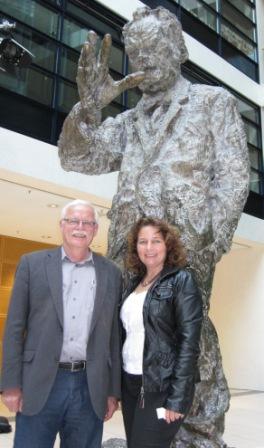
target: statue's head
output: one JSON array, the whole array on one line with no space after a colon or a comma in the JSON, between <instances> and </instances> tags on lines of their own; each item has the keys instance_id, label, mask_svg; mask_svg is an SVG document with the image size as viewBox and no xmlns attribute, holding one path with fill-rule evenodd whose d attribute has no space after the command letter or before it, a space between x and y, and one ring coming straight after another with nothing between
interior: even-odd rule
<instances>
[{"instance_id":1,"label":"statue's head","mask_svg":"<svg viewBox=\"0 0 264 448\"><path fill-rule=\"evenodd\" d=\"M159 7L153 10L148 7L144 7L136 10L133 16L133 20L127 23L123 29L125 48L130 60L133 70L145 72L145 79L140 85L141 90L150 93L168 89L175 81L180 72L180 65L188 59L188 52L184 40L181 25L175 15L171 13L163 7Z\"/></svg>"}]
</instances>

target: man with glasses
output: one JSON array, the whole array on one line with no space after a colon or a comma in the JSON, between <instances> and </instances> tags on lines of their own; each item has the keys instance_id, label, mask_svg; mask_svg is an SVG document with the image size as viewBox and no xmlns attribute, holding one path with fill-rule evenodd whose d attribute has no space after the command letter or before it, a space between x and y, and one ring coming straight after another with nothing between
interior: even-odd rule
<instances>
[{"instance_id":1,"label":"man with glasses","mask_svg":"<svg viewBox=\"0 0 264 448\"><path fill-rule=\"evenodd\" d=\"M117 310L121 291L121 273L113 263L91 251L90 246L98 230L96 211L90 203L80 200L76 200L63 207L60 223L63 242L62 247L52 250L46 250L24 255L18 266L6 324L3 351L2 388L2 400L11 412L16 412L15 448L52 448L59 432L61 440L61 448L101 448L103 421L110 419L117 407L117 399L120 393L120 372L118 318Z\"/></svg>"}]
</instances>

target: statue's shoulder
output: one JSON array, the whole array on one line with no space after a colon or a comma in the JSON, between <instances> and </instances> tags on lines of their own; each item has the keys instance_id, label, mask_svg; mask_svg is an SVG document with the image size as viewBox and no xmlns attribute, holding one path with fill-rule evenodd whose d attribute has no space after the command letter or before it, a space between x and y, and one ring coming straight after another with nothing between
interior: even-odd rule
<instances>
[{"instance_id":1,"label":"statue's shoulder","mask_svg":"<svg viewBox=\"0 0 264 448\"><path fill-rule=\"evenodd\" d=\"M203 84L191 84L191 93L194 95L206 96L206 97L214 99L221 98L226 98L226 99L230 98L231 99L235 97L229 92L229 91L222 87Z\"/></svg>"},{"instance_id":2,"label":"statue's shoulder","mask_svg":"<svg viewBox=\"0 0 264 448\"><path fill-rule=\"evenodd\" d=\"M206 104L211 107L215 107L219 108L224 107L228 104L232 107L236 104L237 100L229 91L222 87L203 84L192 84L190 89L192 97L197 101L199 98L199 101Z\"/></svg>"}]
</instances>

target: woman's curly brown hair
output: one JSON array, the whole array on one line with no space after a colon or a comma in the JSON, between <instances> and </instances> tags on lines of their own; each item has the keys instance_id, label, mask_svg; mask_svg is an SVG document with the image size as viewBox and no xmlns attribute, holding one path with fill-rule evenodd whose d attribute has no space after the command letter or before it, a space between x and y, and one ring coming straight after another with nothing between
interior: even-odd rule
<instances>
[{"instance_id":1,"label":"woman's curly brown hair","mask_svg":"<svg viewBox=\"0 0 264 448\"><path fill-rule=\"evenodd\" d=\"M150 217L143 218L140 218L133 226L127 236L127 252L125 260L125 268L138 275L144 275L146 271L145 265L139 259L137 251L137 245L138 235L141 229L146 226L153 226L160 232L164 239L167 251L167 255L163 266L173 266L182 267L186 266L186 252L180 239L179 231L174 227L168 224L166 221Z\"/></svg>"}]
</instances>

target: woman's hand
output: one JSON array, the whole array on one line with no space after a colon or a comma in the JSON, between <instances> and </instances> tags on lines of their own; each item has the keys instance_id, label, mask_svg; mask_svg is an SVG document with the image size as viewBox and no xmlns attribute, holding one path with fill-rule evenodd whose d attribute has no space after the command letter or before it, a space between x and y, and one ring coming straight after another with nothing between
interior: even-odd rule
<instances>
[{"instance_id":1,"label":"woman's hand","mask_svg":"<svg viewBox=\"0 0 264 448\"><path fill-rule=\"evenodd\" d=\"M165 418L167 423L171 423L183 418L184 416L185 415L171 410L166 409L165 414Z\"/></svg>"}]
</instances>

